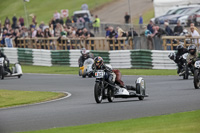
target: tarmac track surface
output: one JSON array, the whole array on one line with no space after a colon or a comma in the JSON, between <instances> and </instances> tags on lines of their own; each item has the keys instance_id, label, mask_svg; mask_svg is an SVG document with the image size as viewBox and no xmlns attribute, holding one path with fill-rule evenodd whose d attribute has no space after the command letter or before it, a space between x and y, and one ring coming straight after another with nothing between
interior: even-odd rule
<instances>
[{"instance_id":1,"label":"tarmac track surface","mask_svg":"<svg viewBox=\"0 0 200 133\"><path fill-rule=\"evenodd\" d=\"M142 76L146 81L148 97L141 101L136 98L124 99L115 99L113 103L108 103L106 99L102 104L96 104L94 97L93 90L95 82L95 78L89 78L83 79L75 75L58 75L24 74L20 80L15 77L11 78L5 78L5 80L0 81L0 89L35 91L65 91L73 94L69 98L53 102L35 105L31 105L5 109L0 109L0 133L24 131L44 129L58 127L79 125L113 121L142 117L159 115L180 112L195 110L200 109L200 89L194 89L192 77L188 80L184 80L177 76ZM138 76L123 76L123 81L127 84L134 84Z\"/></svg>"}]
</instances>

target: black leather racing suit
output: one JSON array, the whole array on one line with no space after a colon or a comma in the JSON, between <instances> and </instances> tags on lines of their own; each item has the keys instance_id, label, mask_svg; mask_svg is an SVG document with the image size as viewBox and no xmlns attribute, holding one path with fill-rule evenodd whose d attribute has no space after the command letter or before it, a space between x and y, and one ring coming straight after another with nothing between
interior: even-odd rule
<instances>
[{"instance_id":1,"label":"black leather racing suit","mask_svg":"<svg viewBox=\"0 0 200 133\"><path fill-rule=\"evenodd\" d=\"M92 58L91 57L88 53L87 57L82 56L84 55L80 56L80 57L78 61L79 65L79 67L82 67L84 63L84 61L88 59L88 58Z\"/></svg>"},{"instance_id":2,"label":"black leather racing suit","mask_svg":"<svg viewBox=\"0 0 200 133\"><path fill-rule=\"evenodd\" d=\"M7 66L5 63L4 66L5 71L6 71L12 74L11 70L9 68L9 61L6 56L5 54L0 51L0 58L2 58L3 56L4 60L8 61L7 62Z\"/></svg>"},{"instance_id":3,"label":"black leather racing suit","mask_svg":"<svg viewBox=\"0 0 200 133\"><path fill-rule=\"evenodd\" d=\"M187 61L185 59L181 58L182 55L189 52L188 51L186 48L182 48L184 49L181 51L177 51L176 55L176 59L174 60L175 64L176 62L178 66L178 69L177 74L178 72L178 75L183 68L183 64Z\"/></svg>"}]
</instances>

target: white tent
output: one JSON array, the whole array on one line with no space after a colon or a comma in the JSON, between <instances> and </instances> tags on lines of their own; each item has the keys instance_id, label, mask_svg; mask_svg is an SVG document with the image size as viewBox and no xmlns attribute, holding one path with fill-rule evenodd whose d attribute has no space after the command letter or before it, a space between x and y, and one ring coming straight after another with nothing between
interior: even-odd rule
<instances>
[{"instance_id":1,"label":"white tent","mask_svg":"<svg viewBox=\"0 0 200 133\"><path fill-rule=\"evenodd\" d=\"M157 17L163 15L171 8L177 6L184 6L189 5L193 4L192 5L196 4L200 4L200 0L154 0L154 7L155 17Z\"/></svg>"}]
</instances>

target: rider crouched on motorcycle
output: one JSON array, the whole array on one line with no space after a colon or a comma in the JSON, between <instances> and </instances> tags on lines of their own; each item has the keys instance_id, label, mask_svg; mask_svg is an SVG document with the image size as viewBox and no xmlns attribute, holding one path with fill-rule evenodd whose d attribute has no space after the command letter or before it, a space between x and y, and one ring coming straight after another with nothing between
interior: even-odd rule
<instances>
[{"instance_id":1,"label":"rider crouched on motorcycle","mask_svg":"<svg viewBox=\"0 0 200 133\"><path fill-rule=\"evenodd\" d=\"M198 57L198 51L195 44L191 44L188 48L188 55L186 60L187 60L188 67L190 68L192 73L194 74L194 67L193 69L194 64Z\"/></svg>"},{"instance_id":2,"label":"rider crouched on motorcycle","mask_svg":"<svg viewBox=\"0 0 200 133\"><path fill-rule=\"evenodd\" d=\"M92 67L94 71L99 70L104 70L105 72L105 74L107 82L113 85L115 84L115 83L121 87L126 88L128 90L136 90L136 88L132 86L127 85L125 86L123 81L121 79L121 73L118 69L114 70L113 70L109 67L104 64L103 59L103 58L99 56L94 58L94 63Z\"/></svg>"},{"instance_id":3,"label":"rider crouched on motorcycle","mask_svg":"<svg viewBox=\"0 0 200 133\"><path fill-rule=\"evenodd\" d=\"M178 67L177 73L180 74L181 74L181 70L183 69L183 64L184 64L186 60L183 58L182 57L185 53L189 53L188 52L187 48L183 48L185 47L181 44L179 45L178 45L176 49L177 49L177 51L174 62L177 63Z\"/></svg>"},{"instance_id":4,"label":"rider crouched on motorcycle","mask_svg":"<svg viewBox=\"0 0 200 133\"><path fill-rule=\"evenodd\" d=\"M12 73L12 72L9 67L9 61L5 54L0 50L0 58L4 58L5 61L7 61L7 64L4 64L4 70L10 73L11 75Z\"/></svg>"},{"instance_id":5,"label":"rider crouched on motorcycle","mask_svg":"<svg viewBox=\"0 0 200 133\"><path fill-rule=\"evenodd\" d=\"M88 52L85 48L82 48L81 51L81 55L78 61L79 65L79 67L82 67L84 63L84 61L88 59L88 58L92 58L93 57L89 54L89 50Z\"/></svg>"}]
</instances>

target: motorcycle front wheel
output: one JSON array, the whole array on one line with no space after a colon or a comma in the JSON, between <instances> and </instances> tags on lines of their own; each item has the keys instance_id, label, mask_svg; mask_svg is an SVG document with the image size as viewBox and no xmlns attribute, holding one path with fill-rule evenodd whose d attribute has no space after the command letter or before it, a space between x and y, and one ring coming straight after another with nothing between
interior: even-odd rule
<instances>
[{"instance_id":1,"label":"motorcycle front wheel","mask_svg":"<svg viewBox=\"0 0 200 133\"><path fill-rule=\"evenodd\" d=\"M94 95L96 103L101 103L103 98L103 93L101 92L103 92L99 83L100 82L96 82L94 89Z\"/></svg>"},{"instance_id":2,"label":"motorcycle front wheel","mask_svg":"<svg viewBox=\"0 0 200 133\"><path fill-rule=\"evenodd\" d=\"M183 79L188 79L189 74L188 69L188 67L186 63L185 64L184 68L183 68L185 72L183 76Z\"/></svg>"},{"instance_id":3,"label":"motorcycle front wheel","mask_svg":"<svg viewBox=\"0 0 200 133\"><path fill-rule=\"evenodd\" d=\"M194 85L195 89L199 89L200 87L200 81L199 83L200 74L198 69L197 68L194 72Z\"/></svg>"}]
</instances>

